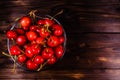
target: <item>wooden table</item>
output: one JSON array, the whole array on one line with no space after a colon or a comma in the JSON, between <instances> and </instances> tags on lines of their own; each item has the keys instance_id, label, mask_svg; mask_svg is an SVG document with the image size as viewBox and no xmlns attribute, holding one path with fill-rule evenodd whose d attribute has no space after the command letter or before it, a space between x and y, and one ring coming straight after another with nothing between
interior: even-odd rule
<instances>
[{"instance_id":1,"label":"wooden table","mask_svg":"<svg viewBox=\"0 0 120 80\"><path fill-rule=\"evenodd\" d=\"M63 9L64 11L62 14L56 17L63 25L67 35L67 41L66 52L62 60L51 68L40 72L29 72L24 70L17 66L16 73L13 73L12 70L13 66L13 62L10 58L0 54L0 79L3 80L16 80L14 79L21 80L47 80L45 79L52 80L119 80L120 78L120 1L118 0L59 0L61 1L53 0L5 0L1 0L0 5L0 45L1 43L0 49L0 53L5 52L7 52L5 31L10 28L10 24L18 17L22 16L22 15L27 13L31 10L35 9L39 9L41 12L41 14L48 14L53 15L60 10Z\"/></svg>"}]
</instances>

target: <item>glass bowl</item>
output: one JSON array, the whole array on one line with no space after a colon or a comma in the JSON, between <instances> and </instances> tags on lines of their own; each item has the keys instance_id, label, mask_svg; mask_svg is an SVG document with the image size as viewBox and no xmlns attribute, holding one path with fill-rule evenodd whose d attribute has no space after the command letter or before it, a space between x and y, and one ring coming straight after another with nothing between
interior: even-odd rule
<instances>
[{"instance_id":1,"label":"glass bowl","mask_svg":"<svg viewBox=\"0 0 120 80\"><path fill-rule=\"evenodd\" d=\"M64 43L62 44L63 48L64 48L62 57L59 59L57 61L54 65L63 58L64 55L66 50L66 33L61 23L56 19L49 15L44 15L39 18L44 18L42 19L47 18L51 18L58 24L62 26L64 39ZM19 61L15 60L15 57L10 54L10 48L13 44L13 41L7 38L7 46L9 54L10 55L12 59L16 64L17 65L26 70L28 70L30 69L27 69L26 64L21 64L17 62ZM10 30L14 30L15 28L19 28L17 27L21 24L19 24L20 19L19 19L15 21L12 26ZM51 66L54 66L52 65L47 65L44 67L42 68L45 69ZM32 71L34 71L33 69ZM26 16L26 15L25 14L25 16ZM35 71L36 71L36 70L35 69Z\"/></svg>"}]
</instances>

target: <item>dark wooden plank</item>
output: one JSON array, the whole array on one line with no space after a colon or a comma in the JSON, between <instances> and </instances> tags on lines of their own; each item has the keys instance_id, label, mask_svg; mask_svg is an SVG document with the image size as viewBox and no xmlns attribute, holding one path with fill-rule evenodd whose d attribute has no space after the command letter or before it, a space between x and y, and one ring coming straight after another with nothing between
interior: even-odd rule
<instances>
[{"instance_id":1,"label":"dark wooden plank","mask_svg":"<svg viewBox=\"0 0 120 80\"><path fill-rule=\"evenodd\" d=\"M64 70L60 69L62 70L54 69L50 70L46 70L39 72L27 72L20 69L17 69L16 73L13 73L11 72L12 68L8 68L7 70L7 68L3 68L1 71L1 76L0 74L1 79L19 79L17 80L21 79L19 80L23 79L27 79L31 80L42 79L42 80L46 79L50 80L48 79L53 79L57 80L55 79L59 80L64 79L77 80L81 80L79 79L86 80L97 80L95 79L100 80L118 80L120 78L119 75L120 72L119 69L83 69L85 70L81 69L77 70L72 69L71 71L67 70ZM5 74L7 75L4 75Z\"/></svg>"},{"instance_id":2,"label":"dark wooden plank","mask_svg":"<svg viewBox=\"0 0 120 80\"><path fill-rule=\"evenodd\" d=\"M119 51L120 43L120 38L119 36L120 34L83 34L81 35L74 35L69 36L67 40L68 40L67 47L67 51L65 55L65 61L63 61L66 65L68 62L69 66L71 65L75 65L79 67L76 68L80 67L78 68L118 68L120 67L119 63L120 49ZM69 61L73 63L71 64L67 61L71 60ZM71 59L72 57L72 61Z\"/></svg>"}]
</instances>

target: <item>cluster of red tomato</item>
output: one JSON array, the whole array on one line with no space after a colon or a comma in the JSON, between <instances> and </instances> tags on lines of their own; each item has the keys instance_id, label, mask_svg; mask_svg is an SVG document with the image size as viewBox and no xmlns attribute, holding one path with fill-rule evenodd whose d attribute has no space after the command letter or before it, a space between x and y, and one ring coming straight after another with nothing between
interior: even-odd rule
<instances>
[{"instance_id":1,"label":"cluster of red tomato","mask_svg":"<svg viewBox=\"0 0 120 80\"><path fill-rule=\"evenodd\" d=\"M40 19L42 18L38 18L36 19L32 17L28 16L23 16L18 20L19 26L15 27L12 29L7 31L6 35L9 40L14 42L10 47L10 51L9 51L11 56L13 56L16 61L20 64L25 66L28 70L35 70L39 71L43 66L48 65L52 65L56 63L57 61L58 60L63 56L64 52L65 35L64 35L65 33L62 26L55 21L54 18L47 17Z\"/></svg>"}]
</instances>

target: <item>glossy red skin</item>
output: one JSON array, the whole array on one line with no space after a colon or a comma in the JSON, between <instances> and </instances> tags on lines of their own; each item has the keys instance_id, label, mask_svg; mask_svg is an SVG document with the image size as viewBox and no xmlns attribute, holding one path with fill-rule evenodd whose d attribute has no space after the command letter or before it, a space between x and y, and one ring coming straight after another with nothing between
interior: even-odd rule
<instances>
[{"instance_id":1,"label":"glossy red skin","mask_svg":"<svg viewBox=\"0 0 120 80\"><path fill-rule=\"evenodd\" d=\"M9 32L8 30L6 34L7 38L12 39L16 39L17 37L17 33L15 31L11 30L9 30Z\"/></svg>"},{"instance_id":2,"label":"glossy red skin","mask_svg":"<svg viewBox=\"0 0 120 80\"><path fill-rule=\"evenodd\" d=\"M28 17L27 16L23 16L20 21L20 24L24 30L28 30L28 29L31 24L31 19Z\"/></svg>"},{"instance_id":3,"label":"glossy red skin","mask_svg":"<svg viewBox=\"0 0 120 80\"><path fill-rule=\"evenodd\" d=\"M49 37L47 42L48 46L53 47L55 47L59 45L59 41L58 37L54 36L50 36L50 39Z\"/></svg>"},{"instance_id":4,"label":"glossy red skin","mask_svg":"<svg viewBox=\"0 0 120 80\"><path fill-rule=\"evenodd\" d=\"M31 47L33 54L38 55L40 53L41 49L41 47L37 44L32 44Z\"/></svg>"},{"instance_id":5,"label":"glossy red skin","mask_svg":"<svg viewBox=\"0 0 120 80\"><path fill-rule=\"evenodd\" d=\"M34 26L30 26L30 30L32 31L36 31L37 30L37 26L33 25Z\"/></svg>"},{"instance_id":6,"label":"glossy red skin","mask_svg":"<svg viewBox=\"0 0 120 80\"><path fill-rule=\"evenodd\" d=\"M45 44L45 39L43 37L39 37L36 39L36 43L41 45Z\"/></svg>"},{"instance_id":7,"label":"glossy red skin","mask_svg":"<svg viewBox=\"0 0 120 80\"><path fill-rule=\"evenodd\" d=\"M40 31L41 27L37 27L36 32L39 33L40 33Z\"/></svg>"},{"instance_id":8,"label":"glossy red skin","mask_svg":"<svg viewBox=\"0 0 120 80\"><path fill-rule=\"evenodd\" d=\"M27 39L30 41L36 40L37 36L38 36L36 32L32 31L30 31L26 33Z\"/></svg>"},{"instance_id":9,"label":"glossy red skin","mask_svg":"<svg viewBox=\"0 0 120 80\"><path fill-rule=\"evenodd\" d=\"M16 42L17 44L21 46L25 44L27 41L25 36L23 35L21 35L17 37Z\"/></svg>"},{"instance_id":10,"label":"glossy red skin","mask_svg":"<svg viewBox=\"0 0 120 80\"><path fill-rule=\"evenodd\" d=\"M25 34L25 32L22 28L18 28L15 30L17 34L21 35Z\"/></svg>"},{"instance_id":11,"label":"glossy red skin","mask_svg":"<svg viewBox=\"0 0 120 80\"><path fill-rule=\"evenodd\" d=\"M17 58L19 63L24 63L25 62L27 58L26 55L19 55L18 58Z\"/></svg>"},{"instance_id":12,"label":"glossy red skin","mask_svg":"<svg viewBox=\"0 0 120 80\"><path fill-rule=\"evenodd\" d=\"M52 26L54 32L53 32L55 36L61 36L63 34L63 30L61 25L57 24L56 24Z\"/></svg>"},{"instance_id":13,"label":"glossy red skin","mask_svg":"<svg viewBox=\"0 0 120 80\"><path fill-rule=\"evenodd\" d=\"M44 50L42 52L42 56L44 59L48 59L52 57L54 54L54 52L52 48L44 48Z\"/></svg>"},{"instance_id":14,"label":"glossy red skin","mask_svg":"<svg viewBox=\"0 0 120 80\"><path fill-rule=\"evenodd\" d=\"M27 47L25 50L25 54L28 58L32 58L34 55L32 50L31 47Z\"/></svg>"},{"instance_id":15,"label":"glossy red skin","mask_svg":"<svg viewBox=\"0 0 120 80\"><path fill-rule=\"evenodd\" d=\"M32 70L36 70L38 68L38 64L34 63L32 60L28 60L26 64L27 69Z\"/></svg>"},{"instance_id":16,"label":"glossy red skin","mask_svg":"<svg viewBox=\"0 0 120 80\"><path fill-rule=\"evenodd\" d=\"M44 20L38 20L37 24L40 25L44 25Z\"/></svg>"},{"instance_id":17,"label":"glossy red skin","mask_svg":"<svg viewBox=\"0 0 120 80\"><path fill-rule=\"evenodd\" d=\"M48 64L51 65L55 64L56 62L56 58L54 57L50 57L52 58L48 59Z\"/></svg>"},{"instance_id":18,"label":"glossy red skin","mask_svg":"<svg viewBox=\"0 0 120 80\"><path fill-rule=\"evenodd\" d=\"M64 49L61 45L55 48L55 54L58 59L62 57L63 55Z\"/></svg>"},{"instance_id":19,"label":"glossy red skin","mask_svg":"<svg viewBox=\"0 0 120 80\"><path fill-rule=\"evenodd\" d=\"M44 21L44 25L48 27L52 26L54 23L54 21L48 18L47 17Z\"/></svg>"},{"instance_id":20,"label":"glossy red skin","mask_svg":"<svg viewBox=\"0 0 120 80\"><path fill-rule=\"evenodd\" d=\"M60 44L64 43L65 39L64 36L60 36L59 39L59 44Z\"/></svg>"},{"instance_id":21,"label":"glossy red skin","mask_svg":"<svg viewBox=\"0 0 120 80\"><path fill-rule=\"evenodd\" d=\"M40 28L39 35L44 38L49 36L50 34L50 33L47 29L43 28Z\"/></svg>"},{"instance_id":22,"label":"glossy red skin","mask_svg":"<svg viewBox=\"0 0 120 80\"><path fill-rule=\"evenodd\" d=\"M21 52L18 46L16 45L14 45L10 47L10 54L13 56L17 55L16 56L21 54Z\"/></svg>"},{"instance_id":23,"label":"glossy red skin","mask_svg":"<svg viewBox=\"0 0 120 80\"><path fill-rule=\"evenodd\" d=\"M41 65L44 61L45 60L41 57L43 56L38 55L36 57L35 55L33 62L39 65L40 63Z\"/></svg>"}]
</instances>

